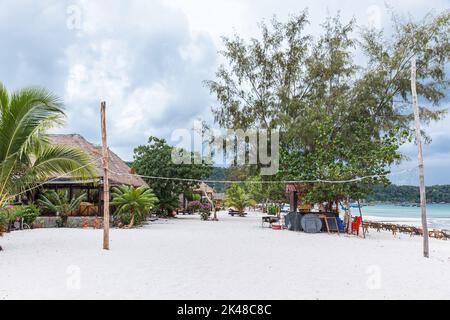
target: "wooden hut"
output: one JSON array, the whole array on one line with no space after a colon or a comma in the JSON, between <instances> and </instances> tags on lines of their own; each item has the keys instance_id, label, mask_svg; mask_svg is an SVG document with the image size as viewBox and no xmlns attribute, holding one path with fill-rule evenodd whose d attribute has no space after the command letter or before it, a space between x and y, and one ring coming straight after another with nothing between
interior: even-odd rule
<instances>
[{"instance_id":1,"label":"wooden hut","mask_svg":"<svg viewBox=\"0 0 450 320\"><path fill-rule=\"evenodd\" d=\"M291 211L297 212L300 205L300 210L308 211L310 208L306 205L303 203L302 198L306 195L308 186L306 184L296 183L290 183L286 185L286 194L289 200Z\"/></svg>"},{"instance_id":2,"label":"wooden hut","mask_svg":"<svg viewBox=\"0 0 450 320\"><path fill-rule=\"evenodd\" d=\"M206 193L209 198L212 199L214 195L215 192L214 189L207 184L203 182L201 182L201 183L197 188L193 189L193 193L198 194L202 197L204 197Z\"/></svg>"},{"instance_id":3,"label":"wooden hut","mask_svg":"<svg viewBox=\"0 0 450 320\"><path fill-rule=\"evenodd\" d=\"M50 178L48 182L43 185L43 189L52 189L57 190L64 189L69 190L70 197L85 192L87 196L86 202L82 204L79 211L75 214L84 215L95 215L102 212L103 198L103 169L101 157L102 155L102 148L89 142L78 134L53 134L48 136L51 144L64 145L81 149L88 154L93 161L94 176L90 179L86 180L79 180L69 177L55 179ZM121 185L129 185L137 187L142 186L148 186L144 180L139 177L128 174L133 173L131 169L120 157L109 149L109 167L111 171L109 175L109 183L110 187ZM39 196L39 189L32 196L33 201Z\"/></svg>"}]
</instances>

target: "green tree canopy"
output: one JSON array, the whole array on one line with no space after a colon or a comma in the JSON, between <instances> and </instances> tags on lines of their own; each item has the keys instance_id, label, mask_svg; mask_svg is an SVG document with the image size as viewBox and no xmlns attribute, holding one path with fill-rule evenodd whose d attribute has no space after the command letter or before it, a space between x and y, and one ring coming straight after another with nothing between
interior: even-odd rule
<instances>
[{"instance_id":1,"label":"green tree canopy","mask_svg":"<svg viewBox=\"0 0 450 320\"><path fill-rule=\"evenodd\" d=\"M134 160L132 165L138 174L155 177L196 179L201 180L206 178L211 175L212 169L211 165L203 162L200 164L177 164L173 162L171 157L174 147L167 144L165 140L154 137L150 137L147 145L138 146L134 151ZM151 186L155 194L159 200L159 211L169 212L178 207L178 196L181 193L190 191L199 184L192 181L182 181L174 179L158 179L144 178ZM197 153L192 156L199 156Z\"/></svg>"},{"instance_id":2,"label":"green tree canopy","mask_svg":"<svg viewBox=\"0 0 450 320\"><path fill-rule=\"evenodd\" d=\"M280 130L280 170L277 177L290 180L345 180L363 176L384 175L389 172L389 166L403 159L398 147L413 139L412 112L410 105L410 60L416 55L418 70L418 93L422 102L421 117L426 121L439 119L445 111L436 108L444 96L449 83L445 75L448 60L450 15L448 11L436 16L428 16L421 22L403 22L393 17L394 33L389 37L372 29L362 29L357 37L355 20L344 23L339 16L325 19L321 36L317 38L305 33L305 26L309 23L306 12L292 17L284 24L274 18L270 24L261 23L261 38L246 41L237 35L233 38L225 38L222 54L227 62L218 69L215 80L205 82L220 103L212 109L216 120L221 127L246 130L256 128ZM314 200L328 200L340 198L347 194L357 197L366 193L370 184L389 183L385 177L365 180L359 183L332 185L322 183L311 185L309 199ZM354 58L357 53L366 59L363 65L356 64Z\"/></svg>"}]
</instances>

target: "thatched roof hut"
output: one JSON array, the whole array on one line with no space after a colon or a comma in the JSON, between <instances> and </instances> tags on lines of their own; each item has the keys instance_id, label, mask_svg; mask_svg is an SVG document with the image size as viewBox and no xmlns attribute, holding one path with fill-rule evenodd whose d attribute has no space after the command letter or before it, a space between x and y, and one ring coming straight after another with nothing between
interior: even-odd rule
<instances>
[{"instance_id":1,"label":"thatched roof hut","mask_svg":"<svg viewBox=\"0 0 450 320\"><path fill-rule=\"evenodd\" d=\"M214 193L214 189L207 184L203 182L201 182L199 186L193 190L193 192L199 194L204 195L205 193L209 195L213 195Z\"/></svg>"},{"instance_id":2,"label":"thatched roof hut","mask_svg":"<svg viewBox=\"0 0 450 320\"><path fill-rule=\"evenodd\" d=\"M101 156L102 158L102 150L101 146L97 146L89 142L79 134L52 134L47 136L52 144L63 145L79 148L87 153L91 157L94 162L93 164L95 176L92 182L102 184L103 170ZM131 185L136 187L143 186L148 186L142 178L128 174L132 173L131 169L120 157L110 150L109 151L109 168L111 172L109 176L109 182L111 186L126 184L124 185ZM52 184L57 184L62 182L69 183L83 183L83 181L74 181L70 178L64 178L49 182Z\"/></svg>"}]
</instances>

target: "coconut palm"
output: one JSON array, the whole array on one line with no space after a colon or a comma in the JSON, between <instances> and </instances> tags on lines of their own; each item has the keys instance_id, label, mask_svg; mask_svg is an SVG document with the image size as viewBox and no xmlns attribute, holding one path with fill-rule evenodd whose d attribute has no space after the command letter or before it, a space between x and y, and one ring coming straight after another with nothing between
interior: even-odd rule
<instances>
[{"instance_id":1,"label":"coconut palm","mask_svg":"<svg viewBox=\"0 0 450 320\"><path fill-rule=\"evenodd\" d=\"M254 204L254 200L252 200L250 196L246 193L245 189L237 184L234 184L226 190L226 196L225 203L227 206L235 208L239 213L239 215L243 215L246 207Z\"/></svg>"},{"instance_id":2,"label":"coconut palm","mask_svg":"<svg viewBox=\"0 0 450 320\"><path fill-rule=\"evenodd\" d=\"M9 93L0 82L0 206L4 205L11 196L51 177L58 176L70 173L79 178L87 177L92 175L92 168L88 165L91 160L87 154L81 150L66 146L52 145L48 143L46 131L51 128L62 124L65 116L63 104L59 98L42 88L28 87Z\"/></svg>"},{"instance_id":3,"label":"coconut palm","mask_svg":"<svg viewBox=\"0 0 450 320\"><path fill-rule=\"evenodd\" d=\"M37 201L40 206L54 213L58 216L60 216L64 219L72 212L79 209L81 202L87 198L85 192L76 198L71 198L68 190L57 192L54 190L52 190L40 195L40 197Z\"/></svg>"},{"instance_id":4,"label":"coconut palm","mask_svg":"<svg viewBox=\"0 0 450 320\"><path fill-rule=\"evenodd\" d=\"M123 185L118 187L114 187L112 190L112 195L113 199L111 204L116 206L117 208L116 214L120 215L123 214L129 214L131 218L128 228L132 228L136 220L142 221L149 212L155 205L158 201L158 199L154 194L151 189L143 186L137 188L130 186Z\"/></svg>"}]
</instances>

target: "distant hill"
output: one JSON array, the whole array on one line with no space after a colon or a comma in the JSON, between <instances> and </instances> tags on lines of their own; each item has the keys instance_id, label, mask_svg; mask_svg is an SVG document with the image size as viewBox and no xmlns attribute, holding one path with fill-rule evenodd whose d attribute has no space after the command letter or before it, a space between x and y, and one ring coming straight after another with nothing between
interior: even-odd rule
<instances>
[{"instance_id":1,"label":"distant hill","mask_svg":"<svg viewBox=\"0 0 450 320\"><path fill-rule=\"evenodd\" d=\"M221 167L213 167L213 171L208 180L215 180L222 181L227 180L227 168ZM210 186L214 188L216 192L223 193L224 191L224 183L208 183Z\"/></svg>"},{"instance_id":2,"label":"distant hill","mask_svg":"<svg viewBox=\"0 0 450 320\"><path fill-rule=\"evenodd\" d=\"M419 191L419 187L415 186L409 186L405 185L401 186L395 185L391 185L387 186L374 186L372 191L365 199L366 202L377 202L400 203L420 203ZM450 203L450 185L436 185L434 186L427 186L426 190L427 198L427 203ZM227 180L228 168L222 167L213 167L213 172L206 180L216 180L220 181ZM224 191L224 183L209 183L210 186L214 188L216 192L223 193ZM132 162L130 160L127 164L131 166Z\"/></svg>"},{"instance_id":3,"label":"distant hill","mask_svg":"<svg viewBox=\"0 0 450 320\"><path fill-rule=\"evenodd\" d=\"M415 186L404 186L391 185L387 186L373 186L373 192L367 196L365 200L368 202L382 202L401 203L405 202L410 203L420 203L419 187ZM450 185L437 185L433 186L427 186L426 189L427 203L450 203Z\"/></svg>"}]
</instances>

